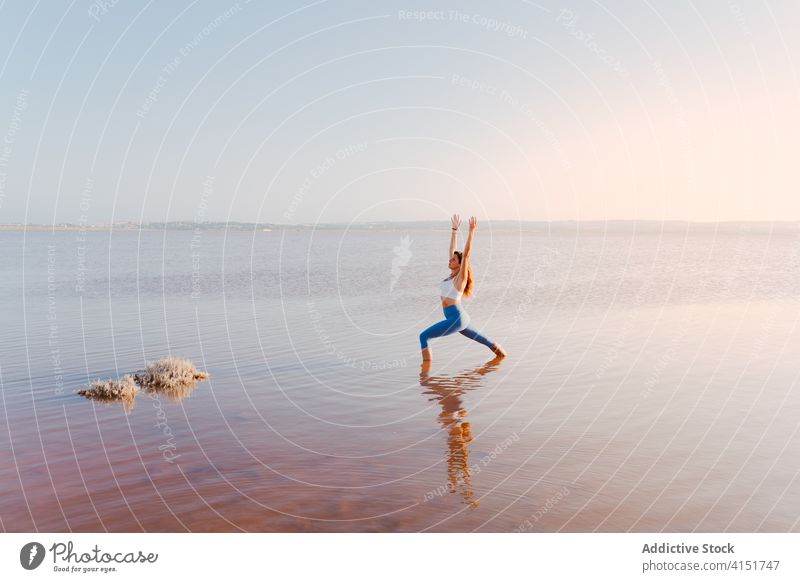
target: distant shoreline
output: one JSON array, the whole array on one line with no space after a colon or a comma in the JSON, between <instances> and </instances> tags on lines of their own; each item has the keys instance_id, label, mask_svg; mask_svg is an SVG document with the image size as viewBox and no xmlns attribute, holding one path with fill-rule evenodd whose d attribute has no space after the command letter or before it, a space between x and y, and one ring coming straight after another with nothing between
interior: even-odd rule
<instances>
[{"instance_id":1,"label":"distant shoreline","mask_svg":"<svg viewBox=\"0 0 800 582\"><path fill-rule=\"evenodd\" d=\"M93 225L69 223L51 224L0 224L0 231L15 231L102 232L181 231L221 231L268 232L326 230L408 230L412 229L437 230L449 230L449 225L442 221L387 222L296 224L174 221L141 223L127 222L111 224ZM530 232L572 232L576 231L599 232L648 232L652 233L684 231L705 232L757 232L761 233L795 231L800 232L800 221L727 221L715 222L635 220L583 221L542 221L486 220L481 223L484 230L496 228L519 230Z\"/></svg>"}]
</instances>

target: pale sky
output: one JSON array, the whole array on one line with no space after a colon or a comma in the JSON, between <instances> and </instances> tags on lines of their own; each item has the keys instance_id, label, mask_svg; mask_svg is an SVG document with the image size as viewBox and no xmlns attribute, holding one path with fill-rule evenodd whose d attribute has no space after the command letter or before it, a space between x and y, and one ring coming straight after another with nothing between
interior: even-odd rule
<instances>
[{"instance_id":1,"label":"pale sky","mask_svg":"<svg viewBox=\"0 0 800 582\"><path fill-rule=\"evenodd\" d=\"M446 219L452 212L492 219L551 220L800 220L800 6L796 1L610 2L357 2L353 1L281 2L36 2L13 0L0 3L0 223L31 223L196 220L292 223Z\"/></svg>"}]
</instances>

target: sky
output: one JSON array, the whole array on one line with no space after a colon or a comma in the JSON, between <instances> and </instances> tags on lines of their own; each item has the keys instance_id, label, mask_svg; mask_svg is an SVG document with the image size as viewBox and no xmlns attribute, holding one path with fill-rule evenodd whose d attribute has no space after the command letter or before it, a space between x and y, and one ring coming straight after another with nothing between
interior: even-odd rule
<instances>
[{"instance_id":1,"label":"sky","mask_svg":"<svg viewBox=\"0 0 800 582\"><path fill-rule=\"evenodd\" d=\"M0 223L108 223L122 221L230 221L290 223L445 220L454 212L497 220L622 220L761 221L800 220L800 38L800 5L795 1L553 2L364 2L329 0L307 2L150 2L127 0L54 2L0 1Z\"/></svg>"}]
</instances>

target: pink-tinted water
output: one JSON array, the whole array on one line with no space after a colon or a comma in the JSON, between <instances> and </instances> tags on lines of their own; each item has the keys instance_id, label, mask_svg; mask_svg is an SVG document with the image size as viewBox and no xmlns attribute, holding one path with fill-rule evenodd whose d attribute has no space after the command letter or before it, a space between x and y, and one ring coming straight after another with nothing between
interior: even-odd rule
<instances>
[{"instance_id":1,"label":"pink-tinted water","mask_svg":"<svg viewBox=\"0 0 800 582\"><path fill-rule=\"evenodd\" d=\"M421 231L334 231L230 233L203 231L199 259L192 261L191 232L89 233L88 262L80 267L74 233L4 233L2 314L5 327L0 354L0 515L3 531L800 531L798 340L798 260L795 234L546 234L495 231L475 253L476 296L464 304L477 328L507 347L509 358L492 362L489 350L458 335L433 341L434 363L428 371L419 366L418 331L441 318L436 288L446 269L441 232ZM132 411L87 401L74 393L96 377L117 377L167 353L185 356L212 375L179 403L140 394ZM407 234L412 241L410 258L393 250Z\"/></svg>"}]
</instances>

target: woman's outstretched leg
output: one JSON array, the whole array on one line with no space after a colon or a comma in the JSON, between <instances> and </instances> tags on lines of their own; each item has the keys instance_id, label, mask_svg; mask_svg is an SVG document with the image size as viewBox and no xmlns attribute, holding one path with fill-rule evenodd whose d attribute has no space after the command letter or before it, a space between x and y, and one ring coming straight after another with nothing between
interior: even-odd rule
<instances>
[{"instance_id":1,"label":"woman's outstretched leg","mask_svg":"<svg viewBox=\"0 0 800 582\"><path fill-rule=\"evenodd\" d=\"M466 337L486 346L494 352L497 356L505 357L506 353L503 348L470 326L468 326L458 332Z\"/></svg>"}]
</instances>

